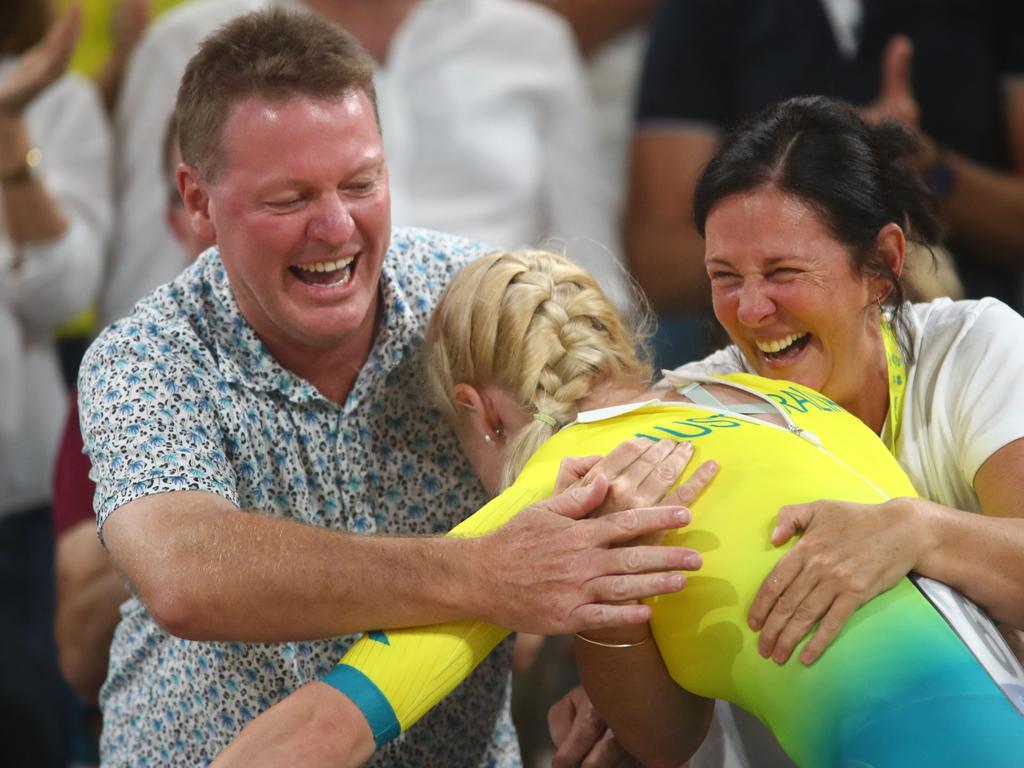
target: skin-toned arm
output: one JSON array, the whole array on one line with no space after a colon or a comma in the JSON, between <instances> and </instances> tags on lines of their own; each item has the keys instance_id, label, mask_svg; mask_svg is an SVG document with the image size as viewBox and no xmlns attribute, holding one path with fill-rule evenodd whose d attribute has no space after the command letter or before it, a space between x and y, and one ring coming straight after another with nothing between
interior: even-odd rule
<instances>
[{"instance_id":1,"label":"skin-toned arm","mask_svg":"<svg viewBox=\"0 0 1024 768\"><path fill-rule=\"evenodd\" d=\"M301 765L307 768L355 768L370 758L376 749L373 734L363 714L349 698L326 683L316 681L303 686L283 701L250 722L222 753L212 762L211 768L282 768L286 766Z\"/></svg>"},{"instance_id":2,"label":"skin-toned arm","mask_svg":"<svg viewBox=\"0 0 1024 768\"><path fill-rule=\"evenodd\" d=\"M709 305L709 291L704 262L704 242L692 224L692 200L697 178L720 144L717 135L711 128L691 128L641 129L632 142L629 191L624 228L625 247L630 268L655 310L660 312L699 309Z\"/></svg>"},{"instance_id":3,"label":"skin-toned arm","mask_svg":"<svg viewBox=\"0 0 1024 768\"><path fill-rule=\"evenodd\" d=\"M984 515L957 510L923 499L900 498L875 506L826 501L782 508L771 542L779 546L803 530L802 539L780 560L761 587L750 610L750 627L761 630L760 651L780 663L789 658L794 648L820 618L822 623L800 655L800 661L811 664L834 638L855 609L888 588L911 570L952 586L982 606L995 620L1019 627L1024 626L1024 518L1024 439L1019 439L1001 448L983 463L973 482Z\"/></svg>"},{"instance_id":4,"label":"skin-toned arm","mask_svg":"<svg viewBox=\"0 0 1024 768\"><path fill-rule=\"evenodd\" d=\"M94 705L107 672L110 643L119 619L119 605L128 598L123 578L114 568L105 550L98 540L94 521L86 520L65 532L56 543L56 611L54 627L61 671L81 701Z\"/></svg>"},{"instance_id":5,"label":"skin-toned arm","mask_svg":"<svg viewBox=\"0 0 1024 768\"><path fill-rule=\"evenodd\" d=\"M624 768L635 764L635 759L627 753L599 713L582 685L577 685L552 705L548 712L548 726L551 739L557 750L552 760L552 768L560 768L581 764L589 768Z\"/></svg>"},{"instance_id":6,"label":"skin-toned arm","mask_svg":"<svg viewBox=\"0 0 1024 768\"><path fill-rule=\"evenodd\" d=\"M6 176L22 168L33 145L22 113L34 98L64 74L80 29L80 10L74 4L51 28L43 40L20 56L17 61L0 82L0 175ZM2 197L4 218L7 223L8 236L16 244L52 240L63 234L67 227L67 221L56 202L37 176L4 184Z\"/></svg>"},{"instance_id":7,"label":"skin-toned arm","mask_svg":"<svg viewBox=\"0 0 1024 768\"><path fill-rule=\"evenodd\" d=\"M956 176L949 198L942 201L941 210L954 236L1005 259L1008 266L1021 267L1020 255L1024 250L1024 76L1008 78L1001 84L1004 102L1005 134L1012 166L1010 171L991 169L938 144L919 129L919 106L914 96L911 79L913 44L906 36L898 35L891 39L883 52L881 89L878 98L864 109L865 116L871 120L890 119L905 123L917 132L924 146L917 160L921 171L926 173L942 160Z\"/></svg>"},{"instance_id":8,"label":"skin-toned arm","mask_svg":"<svg viewBox=\"0 0 1024 768\"><path fill-rule=\"evenodd\" d=\"M576 656L583 684L598 710L624 748L647 766L676 767L685 762L702 743L711 721L714 701L691 694L678 686L669 676L657 647L651 639L629 648L606 648L576 639ZM611 643L639 643L651 631L646 627L632 627L627 629L603 632L596 639ZM573 763L556 761L555 766L567 766Z\"/></svg>"},{"instance_id":9,"label":"skin-toned arm","mask_svg":"<svg viewBox=\"0 0 1024 768\"><path fill-rule=\"evenodd\" d=\"M101 93L107 112L113 114L128 59L151 20L153 0L121 0L111 12L110 26L113 44L111 50L100 71L95 75L94 79Z\"/></svg>"},{"instance_id":10,"label":"skin-toned arm","mask_svg":"<svg viewBox=\"0 0 1024 768\"><path fill-rule=\"evenodd\" d=\"M687 566L688 550L666 547L614 547L646 534L678 527L684 511L674 508L628 510L599 520L579 520L603 501L608 483L603 479L529 507L496 532L479 538L357 536L242 511L216 495L199 492L177 492L141 498L113 512L104 526L104 539L116 565L128 578L156 620L171 633L191 639L266 642L327 637L371 628L390 628L475 618L512 629L550 634L647 621L649 608L612 603L673 590L677 576L670 571ZM481 578L488 573L502 573L500 580ZM386 585L378 576L388 574Z\"/></svg>"},{"instance_id":11,"label":"skin-toned arm","mask_svg":"<svg viewBox=\"0 0 1024 768\"><path fill-rule=\"evenodd\" d=\"M987 249L1003 257L1007 265L1018 268L1022 265L1020 255L1024 250L1024 79L1005 86L1007 130L1015 165L1011 172L993 170L949 150L942 150L942 157L957 178L949 198L942 204L942 209L955 235L981 248Z\"/></svg>"}]
</instances>

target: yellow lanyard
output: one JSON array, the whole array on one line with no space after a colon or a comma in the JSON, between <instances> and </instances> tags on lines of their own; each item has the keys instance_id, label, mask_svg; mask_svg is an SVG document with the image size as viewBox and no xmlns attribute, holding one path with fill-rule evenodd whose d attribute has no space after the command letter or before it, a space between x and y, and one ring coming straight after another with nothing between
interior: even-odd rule
<instances>
[{"instance_id":1,"label":"yellow lanyard","mask_svg":"<svg viewBox=\"0 0 1024 768\"><path fill-rule=\"evenodd\" d=\"M895 455L901 425L902 409L906 384L906 365L899 348L897 340L889 318L883 315L881 323L881 329L886 355L889 388L889 410L887 418L889 440L886 443L888 449Z\"/></svg>"}]
</instances>

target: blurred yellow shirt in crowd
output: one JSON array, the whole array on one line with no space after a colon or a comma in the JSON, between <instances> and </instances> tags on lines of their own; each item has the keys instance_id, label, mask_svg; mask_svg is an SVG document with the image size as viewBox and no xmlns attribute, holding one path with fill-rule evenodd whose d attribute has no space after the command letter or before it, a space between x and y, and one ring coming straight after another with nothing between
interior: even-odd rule
<instances>
[{"instance_id":1,"label":"blurred yellow shirt in crowd","mask_svg":"<svg viewBox=\"0 0 1024 768\"><path fill-rule=\"evenodd\" d=\"M111 47L110 15L121 0L79 0L83 13L83 21L82 34L72 60L72 69L85 75L95 74L101 66ZM172 7L180 4L187 0L152 0L151 5L152 19ZM68 6L72 0L57 0L61 9Z\"/></svg>"}]
</instances>

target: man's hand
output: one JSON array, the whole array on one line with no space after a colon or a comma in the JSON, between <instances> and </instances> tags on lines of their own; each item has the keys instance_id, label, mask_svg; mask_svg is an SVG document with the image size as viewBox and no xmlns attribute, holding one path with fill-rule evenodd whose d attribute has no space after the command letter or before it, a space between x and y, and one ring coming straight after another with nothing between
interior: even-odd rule
<instances>
[{"instance_id":1,"label":"man's hand","mask_svg":"<svg viewBox=\"0 0 1024 768\"><path fill-rule=\"evenodd\" d=\"M0 115L19 115L35 97L65 73L80 30L80 11L78 5L72 5L51 28L42 40L20 56L0 82Z\"/></svg>"},{"instance_id":2,"label":"man's hand","mask_svg":"<svg viewBox=\"0 0 1024 768\"><path fill-rule=\"evenodd\" d=\"M583 768L626 768L640 764L624 750L599 714L582 686L577 686L551 706L548 713L548 723L550 736L557 749L552 762L552 768L566 768L578 764Z\"/></svg>"},{"instance_id":3,"label":"man's hand","mask_svg":"<svg viewBox=\"0 0 1024 768\"><path fill-rule=\"evenodd\" d=\"M565 634L583 630L643 623L650 618L648 605L619 605L615 603L679 591L686 582L678 570L699 568L700 558L693 550L663 546L617 547L640 537L681 527L690 521L690 511L676 506L632 509L595 519L580 519L598 507L605 499L609 484L602 474L589 485L577 487L530 506L493 533L474 540L481 565L479 576L486 588L474 592L487 597L474 613L490 623L541 634Z\"/></svg>"},{"instance_id":4,"label":"man's hand","mask_svg":"<svg viewBox=\"0 0 1024 768\"><path fill-rule=\"evenodd\" d=\"M556 496L528 507L501 528L475 542L482 549L480 562L489 564L479 573L488 586L478 594L505 596L499 603L491 599L479 608L479 616L495 624L547 635L645 623L651 615L649 606L621 603L681 590L686 578L676 571L700 568L700 555L692 550L639 543L645 537L658 542L664 533L689 523L690 511L675 504L653 508L646 506L661 501L693 455L689 446L668 441L633 440L620 446L596 463L592 457L563 464L559 482L569 488ZM611 486L617 484L616 508L629 503L631 508L611 513L605 505ZM599 510L603 516L597 519L580 519ZM683 496L694 493L692 486Z\"/></svg>"},{"instance_id":5,"label":"man's hand","mask_svg":"<svg viewBox=\"0 0 1024 768\"><path fill-rule=\"evenodd\" d=\"M888 41L882 54L881 71L881 86L877 98L870 104L861 110L861 115L870 122L893 121L900 122L915 130L919 129L920 108L913 91L912 78L913 43L906 35L895 35Z\"/></svg>"},{"instance_id":6,"label":"man's hand","mask_svg":"<svg viewBox=\"0 0 1024 768\"><path fill-rule=\"evenodd\" d=\"M891 121L902 123L913 131L921 144L915 161L920 170L930 169L938 160L938 148L933 140L922 131L920 125L920 106L914 94L912 82L912 65L914 49L912 41L906 35L895 35L887 43L883 52L881 66L881 85L878 97L867 106L859 110L862 117L872 123Z\"/></svg>"},{"instance_id":7,"label":"man's hand","mask_svg":"<svg viewBox=\"0 0 1024 768\"><path fill-rule=\"evenodd\" d=\"M802 530L802 538L777 563L763 583L750 608L748 620L751 629L760 630L759 653L781 664L788 660L794 649L820 619L820 625L800 655L800 661L807 665L816 660L838 634L851 614L870 599L893 586L914 567L927 542L918 523L913 499L897 499L878 505L868 505L837 501L824 501L782 507L770 541L780 547Z\"/></svg>"}]
</instances>

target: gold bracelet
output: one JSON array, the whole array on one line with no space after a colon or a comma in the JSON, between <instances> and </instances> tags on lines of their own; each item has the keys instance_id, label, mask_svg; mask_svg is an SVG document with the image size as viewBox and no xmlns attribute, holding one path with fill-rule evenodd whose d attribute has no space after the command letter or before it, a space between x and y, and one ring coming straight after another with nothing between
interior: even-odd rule
<instances>
[{"instance_id":1,"label":"gold bracelet","mask_svg":"<svg viewBox=\"0 0 1024 768\"><path fill-rule=\"evenodd\" d=\"M606 643L589 638L577 632L574 636L585 642L597 646L613 649L620 649L637 647L646 643L650 636L649 632L643 639L637 642L629 643Z\"/></svg>"}]
</instances>

